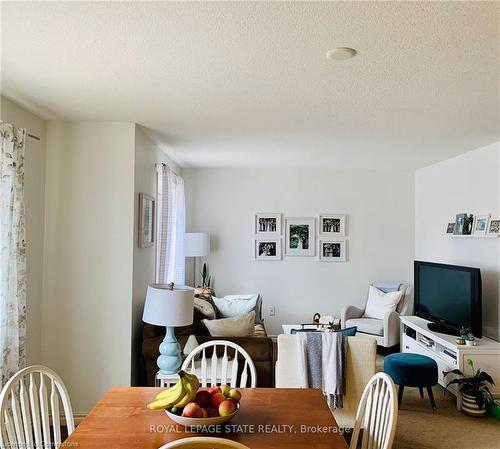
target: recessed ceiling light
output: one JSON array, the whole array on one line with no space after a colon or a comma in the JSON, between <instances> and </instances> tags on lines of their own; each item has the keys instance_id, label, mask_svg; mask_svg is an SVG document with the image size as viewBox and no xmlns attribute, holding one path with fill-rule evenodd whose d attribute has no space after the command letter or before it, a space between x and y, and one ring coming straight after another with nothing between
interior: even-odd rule
<instances>
[{"instance_id":1,"label":"recessed ceiling light","mask_svg":"<svg viewBox=\"0 0 500 449\"><path fill-rule=\"evenodd\" d=\"M355 49L346 47L338 47L328 51L326 54L327 58L331 60L342 60L349 59L355 56L357 52L356 51Z\"/></svg>"}]
</instances>

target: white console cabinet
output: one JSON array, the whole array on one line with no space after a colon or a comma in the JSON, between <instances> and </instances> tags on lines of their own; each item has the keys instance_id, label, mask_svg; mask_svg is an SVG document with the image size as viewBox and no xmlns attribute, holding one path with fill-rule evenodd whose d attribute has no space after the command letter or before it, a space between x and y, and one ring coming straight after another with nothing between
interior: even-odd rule
<instances>
[{"instance_id":1,"label":"white console cabinet","mask_svg":"<svg viewBox=\"0 0 500 449\"><path fill-rule=\"evenodd\" d=\"M471 368L467 363L467 359L471 359L475 367L487 372L492 376L496 384L492 389L492 393L500 395L500 343L488 338L476 339L476 346L457 345L455 341L456 337L431 331L427 325L429 321L416 316L400 316L401 326L401 352L415 353L429 356L437 362L438 368L438 383L444 387L448 381L452 379L451 375L444 379L443 372L458 369L466 375L472 375ZM457 394L457 408L460 408L460 396ZM456 394L456 388L450 388L451 392ZM414 333L414 337L407 335Z\"/></svg>"}]
</instances>

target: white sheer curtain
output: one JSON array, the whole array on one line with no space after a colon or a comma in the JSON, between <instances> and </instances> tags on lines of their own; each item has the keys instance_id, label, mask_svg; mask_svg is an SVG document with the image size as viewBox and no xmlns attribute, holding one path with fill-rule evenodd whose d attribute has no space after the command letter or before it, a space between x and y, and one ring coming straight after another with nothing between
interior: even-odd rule
<instances>
[{"instance_id":1,"label":"white sheer curtain","mask_svg":"<svg viewBox=\"0 0 500 449\"><path fill-rule=\"evenodd\" d=\"M24 157L26 134L26 130L17 128L12 125L0 121L0 181L0 331L0 387L4 385L10 377L25 365L26 313L26 252L25 229L24 186Z\"/></svg>"},{"instance_id":2,"label":"white sheer curtain","mask_svg":"<svg viewBox=\"0 0 500 449\"><path fill-rule=\"evenodd\" d=\"M181 285L185 285L185 267L184 246L185 224L185 207L184 180L173 172L169 167L164 164L157 164L157 180L158 184L157 193L157 228L156 267L156 283L168 283L173 282Z\"/></svg>"}]
</instances>

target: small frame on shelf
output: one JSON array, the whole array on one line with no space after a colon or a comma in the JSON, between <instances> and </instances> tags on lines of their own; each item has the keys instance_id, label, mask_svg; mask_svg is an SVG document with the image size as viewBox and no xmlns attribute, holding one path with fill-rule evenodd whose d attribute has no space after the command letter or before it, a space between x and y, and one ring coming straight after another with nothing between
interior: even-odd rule
<instances>
[{"instance_id":1,"label":"small frame on shelf","mask_svg":"<svg viewBox=\"0 0 500 449\"><path fill-rule=\"evenodd\" d=\"M482 236L486 235L486 231L487 231L490 214L487 214L483 215L476 215L474 218L472 233L475 236L483 235Z\"/></svg>"},{"instance_id":2,"label":"small frame on shelf","mask_svg":"<svg viewBox=\"0 0 500 449\"><path fill-rule=\"evenodd\" d=\"M461 213L456 215L454 230L453 235L471 235L473 226L473 214Z\"/></svg>"},{"instance_id":3,"label":"small frame on shelf","mask_svg":"<svg viewBox=\"0 0 500 449\"><path fill-rule=\"evenodd\" d=\"M496 237L500 236L500 217L496 218L497 217L493 218L489 218L486 234L488 236L496 236Z\"/></svg>"}]
</instances>

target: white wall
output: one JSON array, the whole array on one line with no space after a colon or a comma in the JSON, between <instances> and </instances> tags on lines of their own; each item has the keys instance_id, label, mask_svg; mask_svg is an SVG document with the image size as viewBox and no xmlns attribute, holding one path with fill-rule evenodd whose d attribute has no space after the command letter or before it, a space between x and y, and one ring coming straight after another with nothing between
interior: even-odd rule
<instances>
[{"instance_id":1,"label":"white wall","mask_svg":"<svg viewBox=\"0 0 500 449\"><path fill-rule=\"evenodd\" d=\"M24 188L26 215L26 238L27 290L26 294L27 312L27 326L26 355L28 364L36 364L41 362L41 323L42 289L44 221L45 200L44 202L45 182L46 136L46 122L8 99L1 97L1 119L18 127L27 128L28 133L33 134L41 139L28 138L26 143L25 158L25 184Z\"/></svg>"},{"instance_id":2,"label":"white wall","mask_svg":"<svg viewBox=\"0 0 500 449\"><path fill-rule=\"evenodd\" d=\"M134 190L135 124L129 123L49 122L48 127L43 308L42 331L42 361L59 373L67 385L76 414L87 413L110 386L130 385L131 367L131 354L130 350L132 297L134 215Z\"/></svg>"},{"instance_id":3,"label":"white wall","mask_svg":"<svg viewBox=\"0 0 500 449\"><path fill-rule=\"evenodd\" d=\"M483 333L498 340L500 336L499 322L500 308L499 294L500 288L500 239L455 239L445 235L446 224L454 220L455 214L464 212L476 214L490 213L494 216L500 216L500 144L496 143L416 171L415 180L416 184L415 193L415 249L416 259L430 261L477 267L481 268L483 287Z\"/></svg>"},{"instance_id":4,"label":"white wall","mask_svg":"<svg viewBox=\"0 0 500 449\"><path fill-rule=\"evenodd\" d=\"M182 171L186 182L189 232L207 231L211 234L212 252L208 259L217 294L260 292L263 296L266 327L270 334L281 333L281 323L308 322L315 312L338 315L345 304L364 304L369 283L377 280L412 281L414 225L414 175L408 171L344 171L304 169L186 169ZM324 213L344 213L349 215L348 234L348 263L320 263L316 257L284 257L284 261L266 262L253 260L253 215L257 212L282 212L284 216L316 217ZM269 317L267 312L270 305L276 306L276 317Z\"/></svg>"},{"instance_id":5,"label":"white wall","mask_svg":"<svg viewBox=\"0 0 500 449\"><path fill-rule=\"evenodd\" d=\"M140 379L141 344L142 340L141 334L143 325L142 316L145 295L148 284L154 282L155 258L155 247L138 248L139 193L144 193L154 198L156 194L156 163L167 163L171 169L178 173L180 169L147 135L141 126L135 125L135 163L134 186L134 210L133 267L133 291L132 314L132 385L139 385L145 379Z\"/></svg>"}]
</instances>

